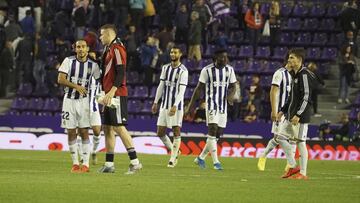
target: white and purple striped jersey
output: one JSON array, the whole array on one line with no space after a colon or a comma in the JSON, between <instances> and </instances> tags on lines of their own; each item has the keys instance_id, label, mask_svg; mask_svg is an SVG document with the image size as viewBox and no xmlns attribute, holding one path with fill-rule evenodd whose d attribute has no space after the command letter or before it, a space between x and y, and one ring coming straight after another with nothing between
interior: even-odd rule
<instances>
[{"instance_id":1,"label":"white and purple striped jersey","mask_svg":"<svg viewBox=\"0 0 360 203\"><path fill-rule=\"evenodd\" d=\"M200 74L199 82L204 83L206 87L205 93L206 97L206 105L208 111L218 111L221 113L227 113L227 102L228 88L230 83L236 83L236 78L235 73L232 66L228 65L220 69L215 67L215 63L211 63L203 68Z\"/></svg>"},{"instance_id":2,"label":"white and purple striped jersey","mask_svg":"<svg viewBox=\"0 0 360 203\"><path fill-rule=\"evenodd\" d=\"M96 78L96 79L100 78L100 69L97 63L90 59L89 59L85 62L81 62L77 60L75 56L71 56L65 58L58 70L60 72L67 74L67 80L71 82L82 86L89 90L92 77ZM73 88L65 87L64 90L65 94L64 95L65 98L74 99L78 99L86 97L88 95L82 96Z\"/></svg>"},{"instance_id":3,"label":"white and purple striped jersey","mask_svg":"<svg viewBox=\"0 0 360 203\"><path fill-rule=\"evenodd\" d=\"M97 104L96 98L95 96L101 92L101 87L100 82L93 77L92 77L90 81L90 89L89 87L88 92L90 99L90 110L93 112L99 111L98 102Z\"/></svg>"},{"instance_id":4,"label":"white and purple striped jersey","mask_svg":"<svg viewBox=\"0 0 360 203\"><path fill-rule=\"evenodd\" d=\"M291 76L289 72L286 68L282 67L283 68L279 68L273 75L272 80L272 85L279 87L278 95L276 97L277 99L277 103L276 108L277 106L276 112L278 112L285 104L290 94L291 88L291 80L292 80Z\"/></svg>"},{"instance_id":5,"label":"white and purple striped jersey","mask_svg":"<svg viewBox=\"0 0 360 203\"><path fill-rule=\"evenodd\" d=\"M161 96L162 101L160 107L163 109L170 109L175 103L176 97L179 96L180 86L184 86L186 87L188 83L188 71L186 67L182 64L175 68L172 67L170 62L169 64L163 65L162 70L160 77L160 80L164 82L164 84ZM179 103L177 107L178 110L183 110L184 100L183 102L183 98Z\"/></svg>"}]
</instances>

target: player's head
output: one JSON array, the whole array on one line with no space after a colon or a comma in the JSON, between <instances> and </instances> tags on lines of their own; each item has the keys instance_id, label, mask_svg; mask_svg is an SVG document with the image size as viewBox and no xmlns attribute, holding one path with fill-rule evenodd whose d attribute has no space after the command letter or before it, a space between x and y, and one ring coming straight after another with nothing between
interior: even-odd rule
<instances>
[{"instance_id":1,"label":"player's head","mask_svg":"<svg viewBox=\"0 0 360 203\"><path fill-rule=\"evenodd\" d=\"M172 62L179 61L180 61L182 55L182 51L181 50L178 46L175 46L171 48L170 53L170 57Z\"/></svg>"},{"instance_id":2,"label":"player's head","mask_svg":"<svg viewBox=\"0 0 360 203\"><path fill-rule=\"evenodd\" d=\"M227 52L225 49L219 49L215 51L215 55L214 57L215 63L217 67L221 67L221 68L225 66L226 65L228 61L228 57Z\"/></svg>"},{"instance_id":3,"label":"player's head","mask_svg":"<svg viewBox=\"0 0 360 203\"><path fill-rule=\"evenodd\" d=\"M315 62L309 62L308 66L307 67L309 70L313 72L317 70L317 66Z\"/></svg>"},{"instance_id":4,"label":"player's head","mask_svg":"<svg viewBox=\"0 0 360 203\"><path fill-rule=\"evenodd\" d=\"M296 70L300 69L304 61L305 57L305 53L304 49L300 48L293 48L295 49L291 49L288 54L288 63L291 68L291 69Z\"/></svg>"},{"instance_id":5,"label":"player's head","mask_svg":"<svg viewBox=\"0 0 360 203\"><path fill-rule=\"evenodd\" d=\"M104 24L100 29L100 40L102 44L106 46L111 44L110 43L116 38L117 33L117 29L116 29L115 25L111 24Z\"/></svg>"},{"instance_id":6,"label":"player's head","mask_svg":"<svg viewBox=\"0 0 360 203\"><path fill-rule=\"evenodd\" d=\"M88 55L89 49L89 48L85 40L81 39L75 42L75 45L74 49L75 47L76 57L80 60L86 60Z\"/></svg>"}]
</instances>

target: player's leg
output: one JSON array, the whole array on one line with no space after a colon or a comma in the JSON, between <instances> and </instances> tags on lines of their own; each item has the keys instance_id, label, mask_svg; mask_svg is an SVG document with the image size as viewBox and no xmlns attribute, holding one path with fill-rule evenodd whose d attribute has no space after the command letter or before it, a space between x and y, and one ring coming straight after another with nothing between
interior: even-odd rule
<instances>
[{"instance_id":1,"label":"player's leg","mask_svg":"<svg viewBox=\"0 0 360 203\"><path fill-rule=\"evenodd\" d=\"M82 148L83 156L82 154L83 161L81 171L84 172L89 172L89 167L90 149L90 141L88 132L88 128L79 128L79 132L82 139Z\"/></svg>"},{"instance_id":2,"label":"player's leg","mask_svg":"<svg viewBox=\"0 0 360 203\"><path fill-rule=\"evenodd\" d=\"M300 157L299 156L300 169L300 173L295 175L295 176L291 178L300 179L307 179L307 170L308 152L306 146L306 140L308 128L308 124L305 124L301 123L300 125L299 132L297 136L298 140L297 145L299 151Z\"/></svg>"},{"instance_id":3,"label":"player's leg","mask_svg":"<svg viewBox=\"0 0 360 203\"><path fill-rule=\"evenodd\" d=\"M217 126L216 136L216 140L215 144L216 152L213 154L212 152L211 155L213 159L214 169L219 170L223 170L222 166L219 160L218 161L217 148L217 141L223 136L224 128L223 128L219 126Z\"/></svg>"},{"instance_id":4,"label":"player's leg","mask_svg":"<svg viewBox=\"0 0 360 203\"><path fill-rule=\"evenodd\" d=\"M158 124L157 129L157 134L158 136L164 144L168 151L168 152L172 152L171 151L173 147L173 145L170 139L166 134L166 128L168 127L164 126L159 126Z\"/></svg>"},{"instance_id":5,"label":"player's leg","mask_svg":"<svg viewBox=\"0 0 360 203\"><path fill-rule=\"evenodd\" d=\"M80 172L79 161L78 146L76 141L77 139L76 127L75 129L67 129L68 133L68 140L69 150L70 152L73 165L71 171L72 172Z\"/></svg>"},{"instance_id":6,"label":"player's leg","mask_svg":"<svg viewBox=\"0 0 360 203\"><path fill-rule=\"evenodd\" d=\"M115 172L114 161L114 150L116 141L115 139L115 135L112 129L112 126L110 125L104 125L103 128L105 136L105 142L106 152L105 163L103 167L99 169L99 172L106 173L113 173ZM106 113L104 116L105 116L106 119Z\"/></svg>"},{"instance_id":7,"label":"player's leg","mask_svg":"<svg viewBox=\"0 0 360 203\"><path fill-rule=\"evenodd\" d=\"M264 171L265 170L266 162L266 158L269 153L278 145L278 143L273 137L268 143L264 151L259 157L258 163L257 166L260 171ZM271 133L275 134L274 135L274 136L278 133L279 127L279 123L277 122L273 122L272 125Z\"/></svg>"},{"instance_id":8,"label":"player's leg","mask_svg":"<svg viewBox=\"0 0 360 203\"><path fill-rule=\"evenodd\" d=\"M275 138L283 150L286 156L287 161L290 167L288 171L281 177L286 178L287 178L294 174L298 173L299 169L300 168L296 166L296 162L292 152L292 147L290 143L289 144L289 139L286 137L281 135L277 135Z\"/></svg>"},{"instance_id":9,"label":"player's leg","mask_svg":"<svg viewBox=\"0 0 360 203\"><path fill-rule=\"evenodd\" d=\"M181 130L180 126L173 126L173 128L172 128L174 136L173 141L173 147L171 151L171 156L169 162L168 167L174 167L176 165L177 161L178 154L181 142Z\"/></svg>"},{"instance_id":10,"label":"player's leg","mask_svg":"<svg viewBox=\"0 0 360 203\"><path fill-rule=\"evenodd\" d=\"M93 134L93 145L91 154L92 158L92 164L96 165L97 163L97 159L96 152L99 145L101 136L100 135L101 129L101 125L95 125L97 126L92 126Z\"/></svg>"}]
</instances>

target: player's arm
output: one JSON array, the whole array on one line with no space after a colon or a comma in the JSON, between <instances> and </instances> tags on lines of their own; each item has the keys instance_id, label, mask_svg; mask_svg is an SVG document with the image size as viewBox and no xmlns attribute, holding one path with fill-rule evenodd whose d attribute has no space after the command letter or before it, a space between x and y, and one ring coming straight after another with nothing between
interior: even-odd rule
<instances>
[{"instance_id":1,"label":"player's arm","mask_svg":"<svg viewBox=\"0 0 360 203\"><path fill-rule=\"evenodd\" d=\"M179 90L178 93L175 98L175 101L173 105L170 110L169 115L172 116L174 115L177 109L177 107L181 101L183 101L186 88L188 81L188 72L186 71L184 71L180 76Z\"/></svg>"},{"instance_id":2,"label":"player's arm","mask_svg":"<svg viewBox=\"0 0 360 203\"><path fill-rule=\"evenodd\" d=\"M230 83L229 86L227 99L230 105L233 105L235 92L236 90L236 82L234 83Z\"/></svg>"},{"instance_id":3,"label":"player's arm","mask_svg":"<svg viewBox=\"0 0 360 203\"><path fill-rule=\"evenodd\" d=\"M85 87L81 86L71 82L70 81L66 79L67 74L62 72L59 72L58 77L58 83L61 85L66 86L70 88L72 88L79 92L81 96L83 96L87 94L87 91Z\"/></svg>"},{"instance_id":4,"label":"player's arm","mask_svg":"<svg viewBox=\"0 0 360 203\"><path fill-rule=\"evenodd\" d=\"M205 87L205 83L203 83L199 81L194 91L188 106L185 111L185 115L189 113L193 106L196 100L198 100L200 96L202 91Z\"/></svg>"},{"instance_id":5,"label":"player's arm","mask_svg":"<svg viewBox=\"0 0 360 203\"><path fill-rule=\"evenodd\" d=\"M157 105L163 93L164 85L165 85L165 81L161 79L160 78L160 82L157 88L157 89L154 101L152 107L152 112L154 115L157 111L158 107L158 105Z\"/></svg>"},{"instance_id":6,"label":"player's arm","mask_svg":"<svg viewBox=\"0 0 360 203\"><path fill-rule=\"evenodd\" d=\"M276 111L277 107L277 97L279 90L279 86L278 86L274 84L271 85L270 93L270 97L271 111L271 120L275 122L276 120L277 122L277 114L278 112Z\"/></svg>"},{"instance_id":7,"label":"player's arm","mask_svg":"<svg viewBox=\"0 0 360 203\"><path fill-rule=\"evenodd\" d=\"M299 78L300 87L302 88L302 92L303 92L302 98L299 98L301 102L297 108L296 114L291 120L291 121L295 126L299 121L301 116L305 111L308 107L310 98L311 98L311 87L309 82L310 78L307 74L303 74L302 73L301 78Z\"/></svg>"}]
</instances>

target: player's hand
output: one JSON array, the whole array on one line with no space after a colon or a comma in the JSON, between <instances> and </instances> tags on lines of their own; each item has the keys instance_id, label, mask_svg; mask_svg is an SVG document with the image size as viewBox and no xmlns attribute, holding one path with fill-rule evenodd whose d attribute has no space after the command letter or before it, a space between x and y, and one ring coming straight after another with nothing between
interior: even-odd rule
<instances>
[{"instance_id":1,"label":"player's hand","mask_svg":"<svg viewBox=\"0 0 360 203\"><path fill-rule=\"evenodd\" d=\"M87 94L87 91L85 87L78 85L77 86L75 89L77 89L75 90L79 92L81 96L83 96Z\"/></svg>"},{"instance_id":2,"label":"player's hand","mask_svg":"<svg viewBox=\"0 0 360 203\"><path fill-rule=\"evenodd\" d=\"M171 116L175 115L177 108L176 106L172 106L169 112L169 116Z\"/></svg>"},{"instance_id":3,"label":"player's hand","mask_svg":"<svg viewBox=\"0 0 360 203\"><path fill-rule=\"evenodd\" d=\"M114 96L114 92L113 94L111 91L107 93L104 97L103 102L105 106L107 106L111 104L111 101Z\"/></svg>"},{"instance_id":4,"label":"player's hand","mask_svg":"<svg viewBox=\"0 0 360 203\"><path fill-rule=\"evenodd\" d=\"M299 122L300 118L297 116L295 114L291 120L292 125L297 125Z\"/></svg>"},{"instance_id":5,"label":"player's hand","mask_svg":"<svg viewBox=\"0 0 360 203\"><path fill-rule=\"evenodd\" d=\"M151 110L153 114L156 114L157 112L158 107L157 103L153 103Z\"/></svg>"},{"instance_id":6,"label":"player's hand","mask_svg":"<svg viewBox=\"0 0 360 203\"><path fill-rule=\"evenodd\" d=\"M277 117L278 119L277 114L277 113L272 111L271 114L271 120L274 122L278 121Z\"/></svg>"},{"instance_id":7,"label":"player's hand","mask_svg":"<svg viewBox=\"0 0 360 203\"><path fill-rule=\"evenodd\" d=\"M277 122L281 121L282 115L283 117L283 112L278 112L277 116L276 121L279 121Z\"/></svg>"}]
</instances>

